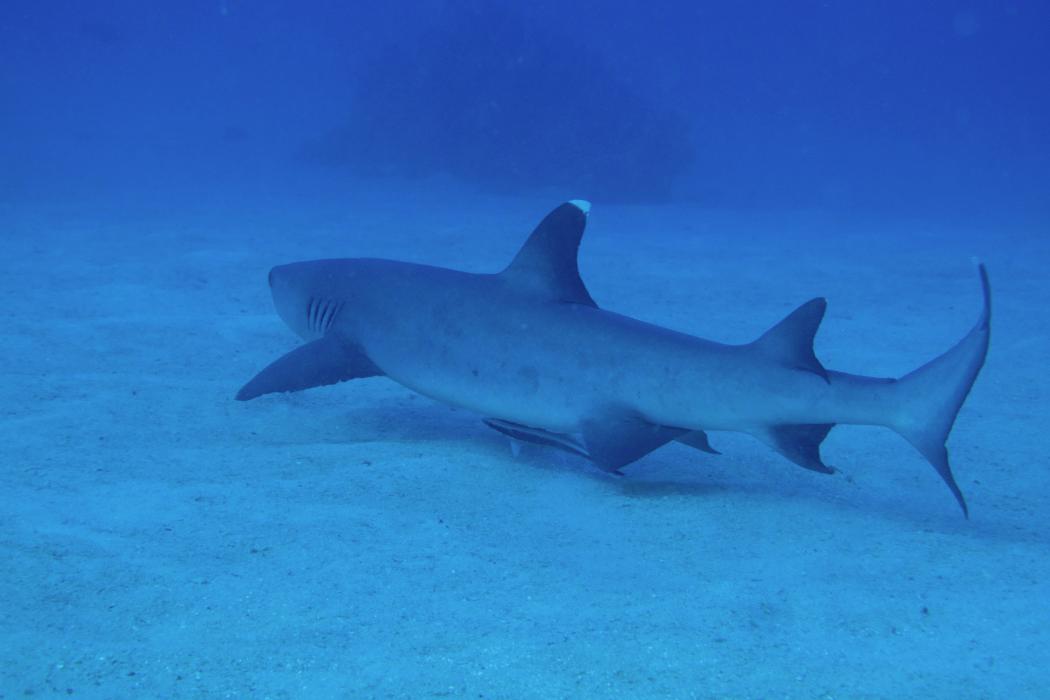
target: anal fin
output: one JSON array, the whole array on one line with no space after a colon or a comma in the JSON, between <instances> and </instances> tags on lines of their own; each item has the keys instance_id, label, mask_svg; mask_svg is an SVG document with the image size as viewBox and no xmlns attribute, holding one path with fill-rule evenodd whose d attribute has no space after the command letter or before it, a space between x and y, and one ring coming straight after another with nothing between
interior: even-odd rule
<instances>
[{"instance_id":1,"label":"anal fin","mask_svg":"<svg viewBox=\"0 0 1050 700\"><path fill-rule=\"evenodd\" d=\"M333 384L357 378L378 376L383 374L359 348L345 344L333 336L327 336L305 344L286 354L263 369L237 393L236 400L246 401L268 393L299 391L305 389Z\"/></svg>"},{"instance_id":2,"label":"anal fin","mask_svg":"<svg viewBox=\"0 0 1050 700\"><path fill-rule=\"evenodd\" d=\"M752 431L752 435L768 445L789 460L802 467L814 471L828 474L835 473L835 469L825 464L821 457L819 447L835 424L791 424L770 426L761 430Z\"/></svg>"},{"instance_id":3,"label":"anal fin","mask_svg":"<svg viewBox=\"0 0 1050 700\"><path fill-rule=\"evenodd\" d=\"M707 433L701 430L692 430L675 439L676 441L683 444L707 453L717 455L722 454L711 446Z\"/></svg>"}]
</instances>

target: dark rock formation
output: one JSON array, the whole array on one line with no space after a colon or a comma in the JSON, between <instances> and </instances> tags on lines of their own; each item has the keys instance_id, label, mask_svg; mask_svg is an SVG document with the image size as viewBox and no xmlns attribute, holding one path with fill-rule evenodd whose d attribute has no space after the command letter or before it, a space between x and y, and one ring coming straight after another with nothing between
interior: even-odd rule
<instances>
[{"instance_id":1,"label":"dark rock formation","mask_svg":"<svg viewBox=\"0 0 1050 700\"><path fill-rule=\"evenodd\" d=\"M472 8L462 6L420 38L382 51L371 63L371 68L355 76L355 108L346 126L323 145L323 158L332 164L349 165L362 174L424 176L441 172L492 189L560 188L587 197L635 201L665 198L674 180L690 165L693 155L685 119L653 108L594 53L583 48L572 26L551 26L484 2Z\"/></svg>"}]
</instances>

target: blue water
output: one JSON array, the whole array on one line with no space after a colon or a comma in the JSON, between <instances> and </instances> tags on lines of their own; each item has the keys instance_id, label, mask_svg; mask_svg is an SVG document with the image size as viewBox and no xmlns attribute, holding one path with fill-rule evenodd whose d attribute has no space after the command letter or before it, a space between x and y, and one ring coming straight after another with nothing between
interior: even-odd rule
<instances>
[{"instance_id":1,"label":"blue water","mask_svg":"<svg viewBox=\"0 0 1050 700\"><path fill-rule=\"evenodd\" d=\"M0 260L4 363L0 371L0 697L416 697L1037 698L1050 696L1047 411L1050 278L1050 5L1040 2L440 2L36 2L0 3ZM231 397L252 374L298 342L273 311L265 276L274 264L323 257L385 257L478 271L500 270L547 211L573 197L593 201L579 269L601 307L723 342L749 342L807 298L827 296L830 304L815 350L829 368L898 377L949 348L976 320L981 296L970 257L987 262L996 296L991 353L947 444L972 517L965 521L930 466L889 431L842 426L822 449L840 475L806 473L743 434L713 434L717 458L672 445L652 453L613 480L572 456L531 445L514 454L470 412L436 403L380 378L236 404Z\"/></svg>"}]
</instances>

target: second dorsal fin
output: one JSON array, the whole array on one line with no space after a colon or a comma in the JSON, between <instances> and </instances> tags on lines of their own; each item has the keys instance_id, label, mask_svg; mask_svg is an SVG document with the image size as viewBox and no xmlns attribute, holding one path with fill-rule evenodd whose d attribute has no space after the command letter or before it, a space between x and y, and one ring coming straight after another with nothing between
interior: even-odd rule
<instances>
[{"instance_id":1,"label":"second dorsal fin","mask_svg":"<svg viewBox=\"0 0 1050 700\"><path fill-rule=\"evenodd\" d=\"M561 205L548 214L535 229L511 263L501 274L507 282L520 290L560 302L596 306L581 279L578 271L577 254L591 204L582 200L572 200Z\"/></svg>"},{"instance_id":2,"label":"second dorsal fin","mask_svg":"<svg viewBox=\"0 0 1050 700\"><path fill-rule=\"evenodd\" d=\"M826 300L822 298L815 298L803 304L756 340L751 347L790 368L811 372L829 382L829 378L826 370L816 357L813 348L814 338L826 310Z\"/></svg>"}]
</instances>

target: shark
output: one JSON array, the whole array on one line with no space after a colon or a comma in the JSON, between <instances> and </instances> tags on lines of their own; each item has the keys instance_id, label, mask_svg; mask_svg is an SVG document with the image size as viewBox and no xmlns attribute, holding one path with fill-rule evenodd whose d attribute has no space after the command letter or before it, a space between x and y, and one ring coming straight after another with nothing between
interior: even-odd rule
<instances>
[{"instance_id":1,"label":"shark","mask_svg":"<svg viewBox=\"0 0 1050 700\"><path fill-rule=\"evenodd\" d=\"M294 392L360 378L384 376L419 394L478 413L489 427L513 439L557 448L586 458L603 471L623 475L623 468L673 440L716 455L708 431L737 431L753 436L799 467L829 475L837 470L825 463L819 448L833 427L842 424L884 426L900 434L931 464L968 518L970 512L950 465L946 442L960 410L984 364L990 339L991 295L987 269L977 263L984 303L973 329L947 351L900 378L864 376L827 369L814 354L814 338L827 309L824 297L808 300L753 341L742 345L716 342L641 321L599 307L583 283L578 268L578 252L591 206L584 200L571 200L555 208L539 223L507 267L496 273L473 273L415 263L365 258L315 260L275 266L268 277L277 314L304 342L263 369L235 394L241 402L274 392Z\"/></svg>"}]
</instances>

